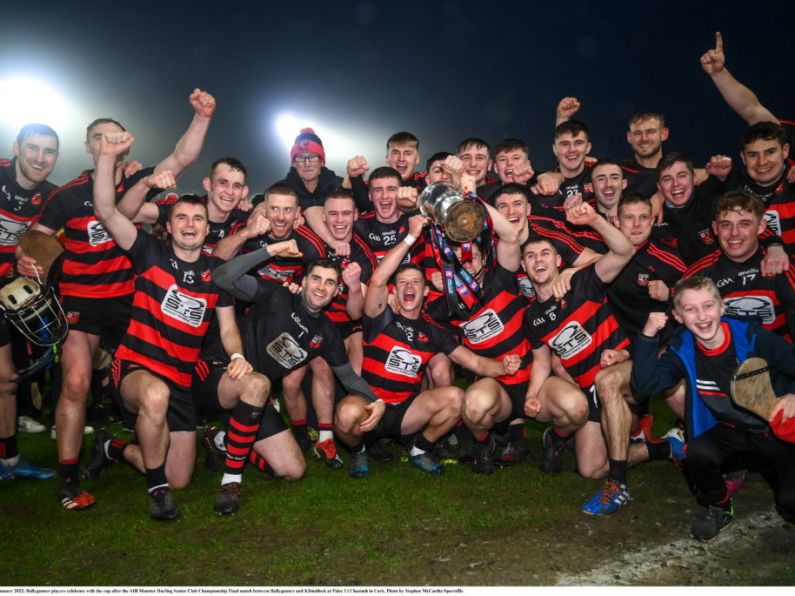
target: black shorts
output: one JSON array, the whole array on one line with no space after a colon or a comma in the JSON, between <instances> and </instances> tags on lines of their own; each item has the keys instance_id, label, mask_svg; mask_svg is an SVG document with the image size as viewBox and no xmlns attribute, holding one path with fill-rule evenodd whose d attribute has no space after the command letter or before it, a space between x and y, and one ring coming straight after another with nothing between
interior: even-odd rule
<instances>
[{"instance_id":1,"label":"black shorts","mask_svg":"<svg viewBox=\"0 0 795 596\"><path fill-rule=\"evenodd\" d=\"M217 414L227 411L221 405L218 399L218 386L228 366L228 361L209 361L199 360L194 368L191 392L196 413L200 417ZM264 409L256 439L257 441L274 436L288 429L287 424L270 401Z\"/></svg>"},{"instance_id":2,"label":"black shorts","mask_svg":"<svg viewBox=\"0 0 795 596\"><path fill-rule=\"evenodd\" d=\"M192 397L190 391L186 388L178 385L169 379L150 370L140 364L125 360L114 359L111 368L111 376L114 387L113 397L122 413L124 421L130 428L134 428L137 414L131 412L125 407L121 394L120 388L125 377L138 370L144 370L163 381L169 387L170 395L167 416L168 431L175 432L186 431L195 432L197 421Z\"/></svg>"},{"instance_id":3,"label":"black shorts","mask_svg":"<svg viewBox=\"0 0 795 596\"><path fill-rule=\"evenodd\" d=\"M62 296L62 305L70 329L94 335L99 336L105 349L112 353L120 343L126 332L130 320L131 314L133 295L127 295L108 299L94 299L69 296Z\"/></svg>"},{"instance_id":4,"label":"black shorts","mask_svg":"<svg viewBox=\"0 0 795 596\"><path fill-rule=\"evenodd\" d=\"M416 397L416 395L406 399L402 403L393 404L387 403L384 414L376 428L365 435L365 442L368 443L371 439L391 438L405 445L410 439L411 435L403 435L401 431L402 422L408 409Z\"/></svg>"},{"instance_id":5,"label":"black shorts","mask_svg":"<svg viewBox=\"0 0 795 596\"><path fill-rule=\"evenodd\" d=\"M510 385L500 382L500 384L509 396L512 406L510 415L506 420L508 422L516 418L527 418L524 411L524 406L526 399L528 386L527 383L514 384Z\"/></svg>"}]
</instances>

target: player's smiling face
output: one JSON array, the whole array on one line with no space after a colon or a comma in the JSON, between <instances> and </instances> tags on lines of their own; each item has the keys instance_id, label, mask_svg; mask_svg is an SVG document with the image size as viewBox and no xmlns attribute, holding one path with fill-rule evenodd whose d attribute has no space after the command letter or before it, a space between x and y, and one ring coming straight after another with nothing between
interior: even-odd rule
<instances>
[{"instance_id":1,"label":"player's smiling face","mask_svg":"<svg viewBox=\"0 0 795 596\"><path fill-rule=\"evenodd\" d=\"M409 314L418 313L421 309L424 298L428 290L422 272L415 269L406 269L398 274L395 280L395 298L401 314Z\"/></svg>"},{"instance_id":2,"label":"player's smiling face","mask_svg":"<svg viewBox=\"0 0 795 596\"><path fill-rule=\"evenodd\" d=\"M630 124L627 134L627 141L631 146L636 157L644 158L654 156L661 148L662 142L668 138L668 129L662 126L657 118L650 118L648 119L636 122Z\"/></svg>"},{"instance_id":3,"label":"player's smiling face","mask_svg":"<svg viewBox=\"0 0 795 596\"><path fill-rule=\"evenodd\" d=\"M208 195L208 202L224 215L230 213L248 193L245 174L241 171L233 169L226 163L219 163L209 177L204 179L203 186Z\"/></svg>"},{"instance_id":4,"label":"player's smiling face","mask_svg":"<svg viewBox=\"0 0 795 596\"><path fill-rule=\"evenodd\" d=\"M528 217L530 214L530 208L526 198L520 194L502 194L495 199L494 205L498 212L504 216L512 225L521 232L528 226Z\"/></svg>"},{"instance_id":5,"label":"player's smiling face","mask_svg":"<svg viewBox=\"0 0 795 596\"><path fill-rule=\"evenodd\" d=\"M357 212L352 200L348 198L331 198L326 200L324 207L323 214L324 220L329 231L335 240L342 242L349 242L352 236L353 226L357 216Z\"/></svg>"},{"instance_id":6,"label":"player's smiling face","mask_svg":"<svg viewBox=\"0 0 795 596\"><path fill-rule=\"evenodd\" d=\"M765 140L760 139L744 146L741 156L749 177L759 184L764 186L776 182L783 172L789 152L789 144L781 145L777 139Z\"/></svg>"},{"instance_id":7,"label":"player's smiling face","mask_svg":"<svg viewBox=\"0 0 795 596\"><path fill-rule=\"evenodd\" d=\"M500 179L503 184L514 182L513 173L516 168L526 169L530 167L530 162L527 154L523 151L519 149L514 149L498 153L495 157L494 164L494 168Z\"/></svg>"},{"instance_id":8,"label":"player's smiling face","mask_svg":"<svg viewBox=\"0 0 795 596\"><path fill-rule=\"evenodd\" d=\"M24 186L29 186L33 188L45 180L55 167L58 155L58 140L54 136L38 134L30 134L23 139L21 145L14 144L14 153L17 158L17 168L23 180L17 180Z\"/></svg>"},{"instance_id":9,"label":"player's smiling face","mask_svg":"<svg viewBox=\"0 0 795 596\"><path fill-rule=\"evenodd\" d=\"M440 160L432 162L426 176L426 182L428 185L440 182L449 182L451 178L450 174L443 166L444 162Z\"/></svg>"},{"instance_id":10,"label":"player's smiling face","mask_svg":"<svg viewBox=\"0 0 795 596\"><path fill-rule=\"evenodd\" d=\"M621 197L622 192L626 187L626 181L623 176L623 173L619 165L614 164L605 164L594 168L592 175L593 190L596 197L597 201L606 211L611 209L617 204Z\"/></svg>"},{"instance_id":11,"label":"player's smiling face","mask_svg":"<svg viewBox=\"0 0 795 596\"><path fill-rule=\"evenodd\" d=\"M677 161L668 168L660 173L658 184L658 188L666 201L672 205L679 207L684 206L690 199L693 193L694 187L694 178L692 173L685 162Z\"/></svg>"},{"instance_id":12,"label":"player's smiling face","mask_svg":"<svg viewBox=\"0 0 795 596\"><path fill-rule=\"evenodd\" d=\"M765 225L764 220L752 213L744 210L737 209L725 211L719 214L713 224L713 228L721 248L728 258L736 262L744 262L754 254L758 247L758 235L764 231Z\"/></svg>"},{"instance_id":13,"label":"player's smiling face","mask_svg":"<svg viewBox=\"0 0 795 596\"><path fill-rule=\"evenodd\" d=\"M340 276L338 271L334 268L315 267L302 278L302 296L305 304L309 310L317 312L326 307L332 300L337 293Z\"/></svg>"},{"instance_id":14,"label":"player's smiling face","mask_svg":"<svg viewBox=\"0 0 795 596\"><path fill-rule=\"evenodd\" d=\"M651 206L644 203L631 203L622 205L619 209L619 228L630 240L635 247L640 246L648 239L651 233L652 225L652 219Z\"/></svg>"},{"instance_id":15,"label":"player's smiling face","mask_svg":"<svg viewBox=\"0 0 795 596\"><path fill-rule=\"evenodd\" d=\"M175 246L184 250L190 250L201 249L209 231L209 226L207 216L207 210L204 205L181 202L177 202L172 207L166 230L171 234L172 242Z\"/></svg>"},{"instance_id":16,"label":"player's smiling face","mask_svg":"<svg viewBox=\"0 0 795 596\"><path fill-rule=\"evenodd\" d=\"M369 195L374 207L378 221L385 223L392 223L399 218L397 199L397 195L401 184L399 179L392 177L374 179L369 182Z\"/></svg>"},{"instance_id":17,"label":"player's smiling face","mask_svg":"<svg viewBox=\"0 0 795 596\"><path fill-rule=\"evenodd\" d=\"M696 338L700 344L709 349L717 348L723 343L724 337L719 318L723 315L724 309L723 302L711 292L705 289L689 289L683 291L678 298L676 307L673 312L674 316L678 322L682 323Z\"/></svg>"},{"instance_id":18,"label":"player's smiling face","mask_svg":"<svg viewBox=\"0 0 795 596\"><path fill-rule=\"evenodd\" d=\"M546 285L557 277L559 268L561 264L561 260L555 248L548 241L541 241L537 242L531 242L524 247L521 264L524 270L533 284L540 286Z\"/></svg>"},{"instance_id":19,"label":"player's smiling face","mask_svg":"<svg viewBox=\"0 0 795 596\"><path fill-rule=\"evenodd\" d=\"M461 160L463 164L465 173L474 177L477 185L481 185L485 183L488 170L493 166L489 156L489 151L487 147L479 147L473 144L465 148L458 156Z\"/></svg>"},{"instance_id":20,"label":"player's smiling face","mask_svg":"<svg viewBox=\"0 0 795 596\"><path fill-rule=\"evenodd\" d=\"M585 158L591 149L591 145L585 133L581 131L575 135L568 133L561 134L555 141L553 145L553 151L560 165L562 173L567 174L577 173L583 166Z\"/></svg>"},{"instance_id":21,"label":"player's smiling face","mask_svg":"<svg viewBox=\"0 0 795 596\"><path fill-rule=\"evenodd\" d=\"M299 211L297 197L272 193L268 195L267 202L265 206L265 215L271 224L269 236L276 240L283 240L287 239L291 236Z\"/></svg>"},{"instance_id":22,"label":"player's smiling face","mask_svg":"<svg viewBox=\"0 0 795 596\"><path fill-rule=\"evenodd\" d=\"M420 160L420 156L418 150L412 143L407 144L393 144L388 147L387 157L387 164L399 172L404 181L411 179Z\"/></svg>"}]
</instances>

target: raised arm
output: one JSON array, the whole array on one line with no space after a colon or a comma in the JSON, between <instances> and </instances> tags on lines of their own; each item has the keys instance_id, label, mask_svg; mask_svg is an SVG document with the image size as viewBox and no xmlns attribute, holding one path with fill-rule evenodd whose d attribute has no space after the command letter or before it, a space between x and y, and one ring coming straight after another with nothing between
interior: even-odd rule
<instances>
[{"instance_id":1,"label":"raised arm","mask_svg":"<svg viewBox=\"0 0 795 596\"><path fill-rule=\"evenodd\" d=\"M248 271L257 265L276 256L299 257L303 255L298 249L295 240L288 240L273 244L239 256L213 270L213 280L216 285L240 299L250 302L255 300L260 281L257 277L247 274Z\"/></svg>"},{"instance_id":2,"label":"raised arm","mask_svg":"<svg viewBox=\"0 0 795 596\"><path fill-rule=\"evenodd\" d=\"M165 170L140 179L126 192L117 204L118 210L126 217L137 224L151 224L156 222L159 216L159 210L156 204L145 202L149 192L156 189L161 190L176 188L176 180L174 174L169 170Z\"/></svg>"},{"instance_id":3,"label":"raised arm","mask_svg":"<svg viewBox=\"0 0 795 596\"><path fill-rule=\"evenodd\" d=\"M521 358L516 354L508 354L502 360L498 360L481 356L473 352L464 346L459 346L448 355L452 361L482 377L495 377L515 374L518 370L521 363Z\"/></svg>"},{"instance_id":4,"label":"raised arm","mask_svg":"<svg viewBox=\"0 0 795 596\"><path fill-rule=\"evenodd\" d=\"M270 222L265 215L262 208L258 206L251 212L247 220L246 226L219 241L216 246L213 254L224 260L228 260L235 256L246 242L251 239L267 234L270 229Z\"/></svg>"},{"instance_id":5,"label":"raised arm","mask_svg":"<svg viewBox=\"0 0 795 596\"><path fill-rule=\"evenodd\" d=\"M556 127L572 118L580 109L580 103L578 99L574 97L565 97L560 100L556 110L556 118L555 125Z\"/></svg>"},{"instance_id":6,"label":"raised arm","mask_svg":"<svg viewBox=\"0 0 795 596\"><path fill-rule=\"evenodd\" d=\"M173 152L154 167L156 172L170 170L175 176L179 176L200 154L209 125L216 106L215 98L210 94L197 88L190 94L189 101L195 112L193 119L187 130L179 140Z\"/></svg>"},{"instance_id":7,"label":"raised arm","mask_svg":"<svg viewBox=\"0 0 795 596\"><path fill-rule=\"evenodd\" d=\"M603 282L608 283L612 282L631 259L635 253L635 248L625 234L611 224L603 217L595 212L593 208L587 203L582 203L566 211L567 221L575 225L588 225L602 236L604 242L608 249L607 253L601 256L594 265L597 275Z\"/></svg>"},{"instance_id":8,"label":"raised arm","mask_svg":"<svg viewBox=\"0 0 795 596\"><path fill-rule=\"evenodd\" d=\"M100 154L97 161L93 191L94 213L122 250L129 250L136 238L138 232L133 222L120 212L116 206L116 198L115 169L118 158L129 150L134 141L132 134L128 132L118 132L103 135L100 141Z\"/></svg>"},{"instance_id":9,"label":"raised arm","mask_svg":"<svg viewBox=\"0 0 795 596\"><path fill-rule=\"evenodd\" d=\"M715 32L715 47L702 55L700 61L703 69L710 77L725 101L742 119L750 125L765 121L780 122L777 118L765 107L761 103L753 91L735 79L725 66L725 57L721 32Z\"/></svg>"},{"instance_id":10,"label":"raised arm","mask_svg":"<svg viewBox=\"0 0 795 596\"><path fill-rule=\"evenodd\" d=\"M519 233L513 225L498 211L489 205L486 205L492 224L493 229L499 240L496 250L498 263L504 268L510 271L515 271L519 268L521 257L519 247Z\"/></svg>"}]
</instances>

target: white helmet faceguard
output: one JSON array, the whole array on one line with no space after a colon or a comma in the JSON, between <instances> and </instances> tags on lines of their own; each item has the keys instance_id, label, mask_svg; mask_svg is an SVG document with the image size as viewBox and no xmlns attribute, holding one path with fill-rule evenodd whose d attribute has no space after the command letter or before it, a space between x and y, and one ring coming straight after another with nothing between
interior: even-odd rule
<instances>
[{"instance_id":1,"label":"white helmet faceguard","mask_svg":"<svg viewBox=\"0 0 795 596\"><path fill-rule=\"evenodd\" d=\"M0 289L0 310L8 322L12 324L31 342L40 346L51 346L59 343L65 338L68 331L68 324L63 310L52 287L47 287L42 291L40 284L33 280L25 277L19 277Z\"/></svg>"}]
</instances>

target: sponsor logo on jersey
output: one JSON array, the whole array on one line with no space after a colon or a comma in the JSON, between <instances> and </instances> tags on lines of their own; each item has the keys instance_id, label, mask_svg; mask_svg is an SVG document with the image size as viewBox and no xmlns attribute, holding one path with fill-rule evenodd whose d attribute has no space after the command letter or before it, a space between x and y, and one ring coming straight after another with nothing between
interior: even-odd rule
<instances>
[{"instance_id":1,"label":"sponsor logo on jersey","mask_svg":"<svg viewBox=\"0 0 795 596\"><path fill-rule=\"evenodd\" d=\"M769 210L764 213L764 218L768 228L776 234L776 235L781 236L782 230L780 217L778 211L774 210Z\"/></svg>"},{"instance_id":2,"label":"sponsor logo on jersey","mask_svg":"<svg viewBox=\"0 0 795 596\"><path fill-rule=\"evenodd\" d=\"M31 202L34 205L40 205L41 203L41 195L42 194L38 193L32 197Z\"/></svg>"},{"instance_id":3,"label":"sponsor logo on jersey","mask_svg":"<svg viewBox=\"0 0 795 596\"><path fill-rule=\"evenodd\" d=\"M724 298L725 310L725 315L733 317L754 317L769 325L775 321L775 308L771 298L764 296L743 296L743 297Z\"/></svg>"},{"instance_id":4,"label":"sponsor logo on jersey","mask_svg":"<svg viewBox=\"0 0 795 596\"><path fill-rule=\"evenodd\" d=\"M518 278L518 283L519 289L523 297L530 299L535 298L535 293L531 282L528 278L523 276Z\"/></svg>"},{"instance_id":5,"label":"sponsor logo on jersey","mask_svg":"<svg viewBox=\"0 0 795 596\"><path fill-rule=\"evenodd\" d=\"M699 239L703 244L710 244L714 242L714 237L711 230L709 228L698 231L698 235Z\"/></svg>"},{"instance_id":6,"label":"sponsor logo on jersey","mask_svg":"<svg viewBox=\"0 0 795 596\"><path fill-rule=\"evenodd\" d=\"M66 311L66 320L68 324L72 325L77 324L80 318L80 313L75 311Z\"/></svg>"},{"instance_id":7,"label":"sponsor logo on jersey","mask_svg":"<svg viewBox=\"0 0 795 596\"><path fill-rule=\"evenodd\" d=\"M89 244L93 247L112 241L111 237L101 222L94 220L89 223L87 227L87 231Z\"/></svg>"},{"instance_id":8,"label":"sponsor logo on jersey","mask_svg":"<svg viewBox=\"0 0 795 596\"><path fill-rule=\"evenodd\" d=\"M287 369L291 369L301 364L307 358L307 353L289 333L283 332L273 340L266 346L266 351L278 364Z\"/></svg>"},{"instance_id":9,"label":"sponsor logo on jersey","mask_svg":"<svg viewBox=\"0 0 795 596\"><path fill-rule=\"evenodd\" d=\"M638 274L636 282L638 286L647 287L650 281L650 275L647 273L642 272Z\"/></svg>"},{"instance_id":10,"label":"sponsor logo on jersey","mask_svg":"<svg viewBox=\"0 0 795 596\"><path fill-rule=\"evenodd\" d=\"M395 374L412 378L417 378L421 362L421 358L405 348L398 346L394 346L388 355L385 367L388 372Z\"/></svg>"},{"instance_id":11,"label":"sponsor logo on jersey","mask_svg":"<svg viewBox=\"0 0 795 596\"><path fill-rule=\"evenodd\" d=\"M550 342L550 346L558 355L562 359L567 359L577 354L592 344L593 339L583 327L578 322L574 321L566 325Z\"/></svg>"},{"instance_id":12,"label":"sponsor logo on jersey","mask_svg":"<svg viewBox=\"0 0 795 596\"><path fill-rule=\"evenodd\" d=\"M206 299L194 297L183 293L176 285L172 285L168 289L161 305L161 311L166 315L195 328L201 326L207 306Z\"/></svg>"},{"instance_id":13,"label":"sponsor logo on jersey","mask_svg":"<svg viewBox=\"0 0 795 596\"><path fill-rule=\"evenodd\" d=\"M733 281L734 281L732 277L725 277L727 278L722 278L716 281L716 285L719 289L723 287L733 283Z\"/></svg>"},{"instance_id":14,"label":"sponsor logo on jersey","mask_svg":"<svg viewBox=\"0 0 795 596\"><path fill-rule=\"evenodd\" d=\"M503 332L504 326L496 312L492 309L488 309L482 314L476 318L461 324L460 327L464 332L466 338L473 344L478 344L488 340L498 335Z\"/></svg>"},{"instance_id":15,"label":"sponsor logo on jersey","mask_svg":"<svg viewBox=\"0 0 795 596\"><path fill-rule=\"evenodd\" d=\"M287 271L278 270L266 265L266 266L258 270L258 274L262 277L272 279L281 282L287 281L290 276L291 272Z\"/></svg>"},{"instance_id":16,"label":"sponsor logo on jersey","mask_svg":"<svg viewBox=\"0 0 795 596\"><path fill-rule=\"evenodd\" d=\"M208 282L211 280L211 272L208 268L207 270L203 271L200 276L203 282Z\"/></svg>"},{"instance_id":17,"label":"sponsor logo on jersey","mask_svg":"<svg viewBox=\"0 0 795 596\"><path fill-rule=\"evenodd\" d=\"M310 339L309 346L314 349L319 349L323 341L323 340L322 336L316 335L315 334L311 340Z\"/></svg>"},{"instance_id":18,"label":"sponsor logo on jersey","mask_svg":"<svg viewBox=\"0 0 795 596\"><path fill-rule=\"evenodd\" d=\"M30 222L19 222L0 218L0 245L15 245L19 243L19 239L27 230L29 228Z\"/></svg>"}]
</instances>

